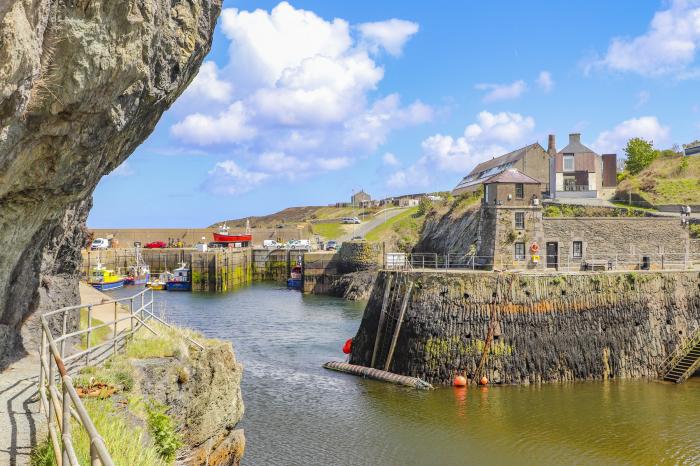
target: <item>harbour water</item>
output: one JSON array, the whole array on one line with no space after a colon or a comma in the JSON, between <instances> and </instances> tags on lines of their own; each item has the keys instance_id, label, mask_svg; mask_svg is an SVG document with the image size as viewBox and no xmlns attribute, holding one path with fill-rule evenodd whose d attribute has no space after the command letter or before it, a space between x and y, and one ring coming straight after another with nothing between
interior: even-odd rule
<instances>
[{"instance_id":1,"label":"harbour water","mask_svg":"<svg viewBox=\"0 0 700 466\"><path fill-rule=\"evenodd\" d=\"M681 386L642 380L457 389L449 387L429 392L416 391L324 370L320 364L332 359L343 359L342 344L357 331L364 306L331 297L306 296L273 284L256 284L231 293L217 294L160 292L155 295L170 321L199 330L207 336L232 340L238 358L244 365L243 393L246 410L242 426L248 439L244 464L317 465L598 464L700 464L700 378L696 377ZM133 294L135 287L109 292L121 296Z\"/></svg>"}]
</instances>

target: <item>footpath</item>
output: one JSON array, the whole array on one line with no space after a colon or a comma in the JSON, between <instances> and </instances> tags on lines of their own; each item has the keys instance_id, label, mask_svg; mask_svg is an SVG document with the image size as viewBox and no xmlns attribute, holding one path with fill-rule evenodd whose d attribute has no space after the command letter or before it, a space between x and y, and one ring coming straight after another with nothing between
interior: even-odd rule
<instances>
[{"instance_id":1,"label":"footpath","mask_svg":"<svg viewBox=\"0 0 700 466\"><path fill-rule=\"evenodd\" d=\"M0 465L18 466L30 464L31 448L46 435L46 430L44 414L39 413L39 401L37 387L40 363L37 348L33 351L12 364L5 370L0 373ZM96 290L88 285L80 283L81 304L89 304L98 303L110 299L107 295ZM110 321L114 319L114 304L95 306L93 312L94 317L103 321ZM119 322L118 331L129 326L129 320ZM126 311L118 310L120 314Z\"/></svg>"}]
</instances>

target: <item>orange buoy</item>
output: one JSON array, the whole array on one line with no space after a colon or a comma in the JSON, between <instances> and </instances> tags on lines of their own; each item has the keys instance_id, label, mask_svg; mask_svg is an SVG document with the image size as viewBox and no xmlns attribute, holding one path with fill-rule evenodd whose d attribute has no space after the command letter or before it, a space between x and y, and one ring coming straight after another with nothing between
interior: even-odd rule
<instances>
[{"instance_id":1,"label":"orange buoy","mask_svg":"<svg viewBox=\"0 0 700 466\"><path fill-rule=\"evenodd\" d=\"M530 250L532 254L536 254L539 252L540 248L538 244L536 243L532 243Z\"/></svg>"},{"instance_id":2,"label":"orange buoy","mask_svg":"<svg viewBox=\"0 0 700 466\"><path fill-rule=\"evenodd\" d=\"M463 387L467 385L467 378L461 375L459 375L454 378L453 385L456 387Z\"/></svg>"},{"instance_id":3,"label":"orange buoy","mask_svg":"<svg viewBox=\"0 0 700 466\"><path fill-rule=\"evenodd\" d=\"M353 339L351 338L347 340L343 346L342 350L344 354L350 354L352 351L352 343Z\"/></svg>"},{"instance_id":4,"label":"orange buoy","mask_svg":"<svg viewBox=\"0 0 700 466\"><path fill-rule=\"evenodd\" d=\"M488 378L486 376L482 376L479 382L481 386L482 385L487 385L488 383Z\"/></svg>"}]
</instances>

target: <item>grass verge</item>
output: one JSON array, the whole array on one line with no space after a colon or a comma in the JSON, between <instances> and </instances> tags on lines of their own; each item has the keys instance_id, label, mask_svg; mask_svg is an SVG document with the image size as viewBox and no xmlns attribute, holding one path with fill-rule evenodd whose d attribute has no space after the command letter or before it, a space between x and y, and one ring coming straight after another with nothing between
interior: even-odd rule
<instances>
[{"instance_id":1,"label":"grass verge","mask_svg":"<svg viewBox=\"0 0 700 466\"><path fill-rule=\"evenodd\" d=\"M338 223L326 223L322 224L312 224L312 229L313 233L321 236L326 239L336 239L340 237L345 234L345 230L342 224Z\"/></svg>"}]
</instances>

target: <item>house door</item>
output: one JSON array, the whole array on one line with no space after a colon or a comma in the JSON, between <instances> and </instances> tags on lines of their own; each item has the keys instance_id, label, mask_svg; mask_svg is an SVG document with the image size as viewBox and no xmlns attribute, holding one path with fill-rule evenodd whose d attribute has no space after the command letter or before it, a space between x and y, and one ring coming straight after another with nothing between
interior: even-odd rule
<instances>
[{"instance_id":1,"label":"house door","mask_svg":"<svg viewBox=\"0 0 700 466\"><path fill-rule=\"evenodd\" d=\"M558 268L558 242L546 242L546 264L547 268Z\"/></svg>"}]
</instances>

